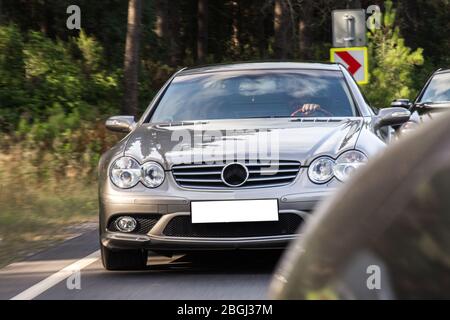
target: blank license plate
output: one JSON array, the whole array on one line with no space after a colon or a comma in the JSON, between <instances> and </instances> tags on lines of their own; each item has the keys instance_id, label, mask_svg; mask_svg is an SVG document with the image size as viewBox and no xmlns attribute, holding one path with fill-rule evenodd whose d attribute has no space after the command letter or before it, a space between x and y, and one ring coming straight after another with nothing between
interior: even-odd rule
<instances>
[{"instance_id":1,"label":"blank license plate","mask_svg":"<svg viewBox=\"0 0 450 320\"><path fill-rule=\"evenodd\" d=\"M278 201L275 199L267 199L262 200L239 200L217 201L197 201L191 202L191 211L192 223L212 223L235 222L245 222L268 221L278 221Z\"/></svg>"}]
</instances>

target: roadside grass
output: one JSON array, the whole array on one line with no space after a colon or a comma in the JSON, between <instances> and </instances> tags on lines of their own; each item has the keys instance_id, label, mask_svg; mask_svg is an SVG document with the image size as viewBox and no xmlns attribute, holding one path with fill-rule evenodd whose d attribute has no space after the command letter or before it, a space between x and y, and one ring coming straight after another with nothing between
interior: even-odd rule
<instances>
[{"instance_id":1,"label":"roadside grass","mask_svg":"<svg viewBox=\"0 0 450 320\"><path fill-rule=\"evenodd\" d=\"M47 178L41 182L35 179L27 179L27 175L18 167L28 165L18 162L0 161L0 268L12 262L22 259L26 256L52 245L74 234L70 227L80 223L97 221L97 188L95 183L66 178L56 179ZM6 168L12 169L7 172Z\"/></svg>"}]
</instances>

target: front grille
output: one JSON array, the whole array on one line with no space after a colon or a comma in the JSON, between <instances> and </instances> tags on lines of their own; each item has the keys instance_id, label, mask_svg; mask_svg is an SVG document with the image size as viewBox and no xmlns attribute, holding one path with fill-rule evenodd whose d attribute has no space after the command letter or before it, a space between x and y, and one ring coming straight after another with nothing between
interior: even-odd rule
<instances>
[{"instance_id":1,"label":"front grille","mask_svg":"<svg viewBox=\"0 0 450 320\"><path fill-rule=\"evenodd\" d=\"M249 174L247 181L239 187L229 187L222 181L221 174L223 169L228 163L210 163L181 165L177 165L172 168L172 172L175 180L180 186L188 188L218 189L241 188L270 187L284 185L293 181L296 177L300 168L300 162L296 161L281 161L237 161L247 167Z\"/></svg>"},{"instance_id":2,"label":"front grille","mask_svg":"<svg viewBox=\"0 0 450 320\"><path fill-rule=\"evenodd\" d=\"M113 217L109 220L108 227L107 227L109 231L116 232L121 232L117 228L115 223L117 219L124 216L128 216L132 217L137 220L137 225L135 230L129 233L134 234L147 234L156 224L161 216L162 215L146 215L124 214L120 214L122 215L117 215Z\"/></svg>"},{"instance_id":3,"label":"front grille","mask_svg":"<svg viewBox=\"0 0 450 320\"><path fill-rule=\"evenodd\" d=\"M279 215L279 221L255 222L223 223L192 224L190 216L179 216L175 217L168 223L163 232L164 235L174 237L220 238L260 237L265 236L274 236L295 234L303 220L299 215L291 213L287 213Z\"/></svg>"}]
</instances>

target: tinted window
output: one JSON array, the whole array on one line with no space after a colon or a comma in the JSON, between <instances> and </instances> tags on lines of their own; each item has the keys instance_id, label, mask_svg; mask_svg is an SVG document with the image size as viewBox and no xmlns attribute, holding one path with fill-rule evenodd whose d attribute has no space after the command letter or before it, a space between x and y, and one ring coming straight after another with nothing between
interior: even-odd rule
<instances>
[{"instance_id":1,"label":"tinted window","mask_svg":"<svg viewBox=\"0 0 450 320\"><path fill-rule=\"evenodd\" d=\"M231 71L212 73L184 75L176 77L170 85L158 105L152 117L152 122L166 122L175 121L269 117L288 117L292 115L298 117L305 114L295 112L305 104L318 104L323 111L310 113L309 116L319 117L330 116L355 116L355 108L342 73L337 71L297 70L281 71L266 70L262 71Z\"/></svg>"},{"instance_id":2,"label":"tinted window","mask_svg":"<svg viewBox=\"0 0 450 320\"><path fill-rule=\"evenodd\" d=\"M444 73L435 75L430 82L423 95L420 102L450 102L450 72L448 73Z\"/></svg>"}]
</instances>

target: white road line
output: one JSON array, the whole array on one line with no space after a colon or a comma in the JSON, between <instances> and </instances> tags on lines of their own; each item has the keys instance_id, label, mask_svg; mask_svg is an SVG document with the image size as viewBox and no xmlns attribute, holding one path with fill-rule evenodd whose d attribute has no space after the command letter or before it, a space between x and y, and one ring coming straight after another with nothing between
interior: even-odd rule
<instances>
[{"instance_id":1,"label":"white road line","mask_svg":"<svg viewBox=\"0 0 450 320\"><path fill-rule=\"evenodd\" d=\"M89 255L77 261L62 269L29 288L15 296L10 299L13 300L31 300L52 287L64 280L70 276L75 272L80 270L97 261L100 257L100 250L97 250Z\"/></svg>"}]
</instances>

